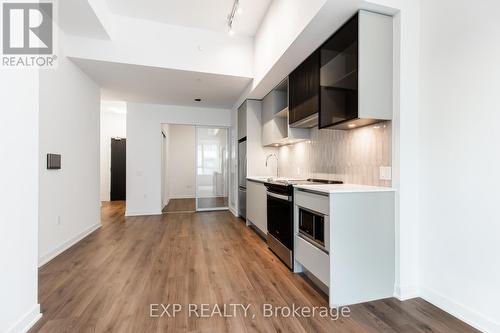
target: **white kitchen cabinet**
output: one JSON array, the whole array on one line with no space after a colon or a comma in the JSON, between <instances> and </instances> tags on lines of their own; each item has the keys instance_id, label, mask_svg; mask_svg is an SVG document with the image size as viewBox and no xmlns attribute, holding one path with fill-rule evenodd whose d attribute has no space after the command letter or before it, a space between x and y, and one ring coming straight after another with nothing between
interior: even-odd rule
<instances>
[{"instance_id":1,"label":"white kitchen cabinet","mask_svg":"<svg viewBox=\"0 0 500 333\"><path fill-rule=\"evenodd\" d=\"M286 117L282 117L276 116L277 113L285 108L287 104L286 100L287 96L285 91L273 90L264 97L262 105L262 142L263 146L268 146L276 143L286 137L287 119Z\"/></svg>"},{"instance_id":2,"label":"white kitchen cabinet","mask_svg":"<svg viewBox=\"0 0 500 333\"><path fill-rule=\"evenodd\" d=\"M266 189L263 183L259 182L253 181L249 179L247 182L247 195L246 199L247 211L247 222L249 222L260 230L264 234L262 235L267 235L267 198Z\"/></svg>"},{"instance_id":3,"label":"white kitchen cabinet","mask_svg":"<svg viewBox=\"0 0 500 333\"><path fill-rule=\"evenodd\" d=\"M238 122L238 140L239 140L246 137L247 135L247 102L245 101L238 109L238 116L237 114Z\"/></svg>"},{"instance_id":4,"label":"white kitchen cabinet","mask_svg":"<svg viewBox=\"0 0 500 333\"><path fill-rule=\"evenodd\" d=\"M289 125L288 98L288 80L285 79L275 88L265 96L262 102L262 146L280 146L310 139L310 130L302 128L291 128Z\"/></svg>"}]
</instances>

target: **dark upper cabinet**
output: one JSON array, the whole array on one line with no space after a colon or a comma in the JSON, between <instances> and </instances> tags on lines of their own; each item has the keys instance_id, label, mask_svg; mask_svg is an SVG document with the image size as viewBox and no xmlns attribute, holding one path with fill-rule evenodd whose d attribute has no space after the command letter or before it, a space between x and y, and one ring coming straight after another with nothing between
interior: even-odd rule
<instances>
[{"instance_id":1,"label":"dark upper cabinet","mask_svg":"<svg viewBox=\"0 0 500 333\"><path fill-rule=\"evenodd\" d=\"M301 127L308 128L317 126L318 122L318 114L320 105L319 92L320 69L319 67L320 63L319 50L317 50L312 54L289 75L289 121L290 127Z\"/></svg>"},{"instance_id":2,"label":"dark upper cabinet","mask_svg":"<svg viewBox=\"0 0 500 333\"><path fill-rule=\"evenodd\" d=\"M321 109L319 123L320 128L328 127L346 121L358 118L358 107L357 103L358 99L358 15L355 15L330 38L320 49L320 83Z\"/></svg>"},{"instance_id":3,"label":"dark upper cabinet","mask_svg":"<svg viewBox=\"0 0 500 333\"><path fill-rule=\"evenodd\" d=\"M320 48L320 97L319 128L346 129L363 126L392 118L392 18L388 16L361 10L332 35Z\"/></svg>"}]
</instances>

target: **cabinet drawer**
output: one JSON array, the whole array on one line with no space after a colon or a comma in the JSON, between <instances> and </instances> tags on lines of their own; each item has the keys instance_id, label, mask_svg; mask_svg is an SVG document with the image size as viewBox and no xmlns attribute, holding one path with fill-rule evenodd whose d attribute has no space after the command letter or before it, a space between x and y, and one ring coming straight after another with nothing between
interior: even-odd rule
<instances>
[{"instance_id":1,"label":"cabinet drawer","mask_svg":"<svg viewBox=\"0 0 500 333\"><path fill-rule=\"evenodd\" d=\"M330 260L329 255L298 236L295 236L295 244L294 253L295 259L299 262L310 272L316 277L323 283L329 287L329 282Z\"/></svg>"},{"instance_id":2,"label":"cabinet drawer","mask_svg":"<svg viewBox=\"0 0 500 333\"><path fill-rule=\"evenodd\" d=\"M316 194L299 190L295 190L294 198L295 204L301 207L306 208L313 211L321 213L325 215L329 215L329 196L325 195Z\"/></svg>"}]
</instances>

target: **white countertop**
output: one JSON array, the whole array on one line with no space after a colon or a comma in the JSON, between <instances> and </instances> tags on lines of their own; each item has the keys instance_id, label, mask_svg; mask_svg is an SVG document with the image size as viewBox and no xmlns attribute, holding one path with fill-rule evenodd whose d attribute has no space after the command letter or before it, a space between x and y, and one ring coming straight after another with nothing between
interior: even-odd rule
<instances>
[{"instance_id":1,"label":"white countertop","mask_svg":"<svg viewBox=\"0 0 500 333\"><path fill-rule=\"evenodd\" d=\"M395 189L388 187L383 187L373 186L354 184L319 184L317 185L295 185L294 187L298 189L303 189L316 192L329 194L334 193L344 193L367 192L386 192L395 191Z\"/></svg>"},{"instance_id":2,"label":"white countertop","mask_svg":"<svg viewBox=\"0 0 500 333\"><path fill-rule=\"evenodd\" d=\"M308 180L306 178L302 178L294 177L293 178L287 177L282 177L264 176L247 176L246 180L261 182L266 182L270 180L268 179L272 179L274 181L278 181L283 180L288 181L295 180L293 181L299 180L304 181Z\"/></svg>"},{"instance_id":3,"label":"white countertop","mask_svg":"<svg viewBox=\"0 0 500 333\"><path fill-rule=\"evenodd\" d=\"M330 194L331 193L344 193L367 192L386 192L395 191L395 189L390 187L384 187L374 186L355 184L315 184L313 185L294 185L295 188L299 189L303 189L317 192ZM267 182L270 177L266 176L250 176L246 179L250 181L260 182L262 183ZM288 179L286 178L276 178L279 179Z\"/></svg>"},{"instance_id":4,"label":"white countertop","mask_svg":"<svg viewBox=\"0 0 500 333\"><path fill-rule=\"evenodd\" d=\"M250 176L246 178L248 180L258 182L264 183L265 182L268 180L269 176L266 177L262 176Z\"/></svg>"}]
</instances>

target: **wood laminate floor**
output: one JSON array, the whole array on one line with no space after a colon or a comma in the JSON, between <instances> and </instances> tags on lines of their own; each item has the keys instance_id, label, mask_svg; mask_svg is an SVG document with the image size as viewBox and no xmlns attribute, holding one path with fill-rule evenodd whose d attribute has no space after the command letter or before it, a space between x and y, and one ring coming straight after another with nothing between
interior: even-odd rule
<instances>
[{"instance_id":1,"label":"wood laminate floor","mask_svg":"<svg viewBox=\"0 0 500 333\"><path fill-rule=\"evenodd\" d=\"M194 212L196 208L196 203L194 198L184 198L182 199L170 199L167 206L163 209L163 212L167 213L180 212Z\"/></svg>"},{"instance_id":2,"label":"wood laminate floor","mask_svg":"<svg viewBox=\"0 0 500 333\"><path fill-rule=\"evenodd\" d=\"M286 318L282 316L263 318L262 305L268 303L278 306L327 306L327 300L300 275L291 273L268 249L265 243L241 221L226 211L199 213L184 213L124 218L124 202L105 203L102 209L103 227L96 231L40 269L39 274L39 295L43 316L30 332L240 332L453 332L477 332L469 326L421 299L415 299L403 302L393 299L389 299L352 306L350 316L336 320L317 316L313 318ZM243 310L235 317L198 318L193 316L189 317L186 307L174 317L150 318L150 303L174 304L207 303L211 306L233 303L250 304L248 317L243 316Z\"/></svg>"},{"instance_id":3,"label":"wood laminate floor","mask_svg":"<svg viewBox=\"0 0 500 333\"><path fill-rule=\"evenodd\" d=\"M161 212L167 213L190 212L194 212L196 209L196 200L198 200L198 207L201 209L207 209L221 207L228 207L228 197L211 197L209 198L200 198L196 199L192 198L174 199L170 199L168 204Z\"/></svg>"},{"instance_id":4,"label":"wood laminate floor","mask_svg":"<svg viewBox=\"0 0 500 333\"><path fill-rule=\"evenodd\" d=\"M205 198L198 198L198 207L202 209L207 209L221 207L219 208L228 207L228 197L207 197Z\"/></svg>"}]
</instances>

